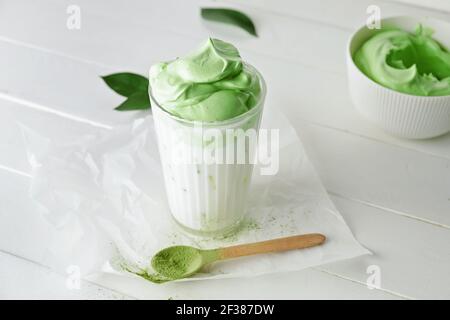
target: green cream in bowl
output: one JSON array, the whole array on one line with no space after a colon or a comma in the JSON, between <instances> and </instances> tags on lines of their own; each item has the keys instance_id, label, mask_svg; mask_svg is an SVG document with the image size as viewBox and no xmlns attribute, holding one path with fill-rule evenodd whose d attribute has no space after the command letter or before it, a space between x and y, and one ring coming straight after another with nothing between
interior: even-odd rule
<instances>
[{"instance_id":1,"label":"green cream in bowl","mask_svg":"<svg viewBox=\"0 0 450 320\"><path fill-rule=\"evenodd\" d=\"M388 88L408 94L422 96L441 96L450 95L450 52L432 37L433 30L419 24L414 33L397 28L381 30L366 41L356 52L353 57L358 68L374 81Z\"/></svg>"},{"instance_id":2,"label":"green cream in bowl","mask_svg":"<svg viewBox=\"0 0 450 320\"><path fill-rule=\"evenodd\" d=\"M397 136L416 139L430 138L447 133L450 129L450 51L450 25L446 22L428 18L394 17L381 20L381 30L362 27L351 37L347 50L347 65L350 96L357 110L374 123L386 131Z\"/></svg>"}]
</instances>

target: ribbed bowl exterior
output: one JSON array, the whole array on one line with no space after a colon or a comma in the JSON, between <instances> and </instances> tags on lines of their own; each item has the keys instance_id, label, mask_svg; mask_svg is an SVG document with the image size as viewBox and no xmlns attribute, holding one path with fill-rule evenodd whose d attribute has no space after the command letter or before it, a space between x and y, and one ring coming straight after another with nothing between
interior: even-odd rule
<instances>
[{"instance_id":1,"label":"ribbed bowl exterior","mask_svg":"<svg viewBox=\"0 0 450 320\"><path fill-rule=\"evenodd\" d=\"M369 120L388 132L396 136L413 139L422 139L434 137L444 134L450 131L450 97L446 96L438 97L423 97L404 94L388 89L374 82L366 77L361 71L357 69L352 59L349 57L352 61L347 62L348 68L348 81L351 99L354 105L359 112Z\"/></svg>"}]
</instances>

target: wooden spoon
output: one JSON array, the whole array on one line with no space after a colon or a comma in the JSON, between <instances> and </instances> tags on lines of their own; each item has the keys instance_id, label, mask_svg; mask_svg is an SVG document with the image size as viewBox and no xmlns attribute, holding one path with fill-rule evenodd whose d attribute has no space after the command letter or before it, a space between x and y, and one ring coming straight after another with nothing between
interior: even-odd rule
<instances>
[{"instance_id":1,"label":"wooden spoon","mask_svg":"<svg viewBox=\"0 0 450 320\"><path fill-rule=\"evenodd\" d=\"M158 252L152 259L152 266L161 276L165 277L169 280L173 280L188 277L199 271L206 265L213 262L223 260L252 255L266 253L288 251L288 250L308 248L322 244L326 239L325 235L314 233L287 237L247 244L237 245L223 248L204 250L189 246L174 246L166 248Z\"/></svg>"}]
</instances>

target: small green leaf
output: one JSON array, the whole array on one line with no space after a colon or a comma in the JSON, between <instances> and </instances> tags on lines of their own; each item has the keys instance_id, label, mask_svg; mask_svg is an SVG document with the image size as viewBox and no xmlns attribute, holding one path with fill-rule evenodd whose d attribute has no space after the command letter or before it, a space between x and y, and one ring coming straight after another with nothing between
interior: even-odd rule
<instances>
[{"instance_id":1,"label":"small green leaf","mask_svg":"<svg viewBox=\"0 0 450 320\"><path fill-rule=\"evenodd\" d=\"M148 88L149 82L147 78L141 75L127 72L122 73L117 73L101 77L109 87L116 92L122 96L129 97L135 93L140 91L147 92Z\"/></svg>"},{"instance_id":2,"label":"small green leaf","mask_svg":"<svg viewBox=\"0 0 450 320\"><path fill-rule=\"evenodd\" d=\"M120 111L143 110L148 109L151 107L149 97L147 91L138 91L131 95L121 104L117 107L116 106L115 110Z\"/></svg>"},{"instance_id":3,"label":"small green leaf","mask_svg":"<svg viewBox=\"0 0 450 320\"><path fill-rule=\"evenodd\" d=\"M201 17L207 20L225 23L237 26L245 30L252 35L257 36L256 30L254 25L251 19L245 14L236 10L224 8L201 8Z\"/></svg>"}]
</instances>

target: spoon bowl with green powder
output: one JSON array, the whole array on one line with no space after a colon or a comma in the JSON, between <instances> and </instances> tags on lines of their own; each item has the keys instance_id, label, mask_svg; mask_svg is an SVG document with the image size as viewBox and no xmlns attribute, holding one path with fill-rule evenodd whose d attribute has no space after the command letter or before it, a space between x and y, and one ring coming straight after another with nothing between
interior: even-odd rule
<instances>
[{"instance_id":1,"label":"spoon bowl with green powder","mask_svg":"<svg viewBox=\"0 0 450 320\"><path fill-rule=\"evenodd\" d=\"M177 245L179 246L172 246L159 251L152 259L152 267L161 275L170 279L178 279L187 277L195 273L207 263L217 260L217 250L202 250L189 246Z\"/></svg>"},{"instance_id":2,"label":"spoon bowl with green powder","mask_svg":"<svg viewBox=\"0 0 450 320\"><path fill-rule=\"evenodd\" d=\"M151 262L153 269L158 273L150 279L156 278L168 281L180 279L188 277L202 270L203 267L213 262L223 260L258 254L308 248L322 244L326 239L324 235L315 233L288 237L259 242L214 249L204 250L189 246L178 245L169 247L162 250L155 254Z\"/></svg>"}]
</instances>

